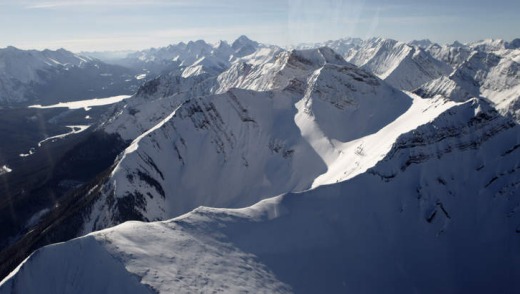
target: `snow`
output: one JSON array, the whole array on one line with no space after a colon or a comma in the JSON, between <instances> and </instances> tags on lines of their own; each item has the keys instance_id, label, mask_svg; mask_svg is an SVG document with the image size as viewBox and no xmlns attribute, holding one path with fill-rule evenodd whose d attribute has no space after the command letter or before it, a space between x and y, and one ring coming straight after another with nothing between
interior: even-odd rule
<instances>
[{"instance_id":1,"label":"snow","mask_svg":"<svg viewBox=\"0 0 520 294\"><path fill-rule=\"evenodd\" d=\"M29 153L22 153L18 155L21 157L27 157L33 154L34 154L35 150L36 149L32 148L27 152Z\"/></svg>"},{"instance_id":2,"label":"snow","mask_svg":"<svg viewBox=\"0 0 520 294\"><path fill-rule=\"evenodd\" d=\"M134 152L138 149L139 143L140 141L151 133L160 128L174 116L177 110L180 106L178 108L171 113L164 119L156 125L145 132L139 136L126 148L122 154L121 161L123 161L128 154L130 154ZM118 171L119 167L119 165L118 164L114 170L113 169L112 175Z\"/></svg>"},{"instance_id":3,"label":"snow","mask_svg":"<svg viewBox=\"0 0 520 294\"><path fill-rule=\"evenodd\" d=\"M89 128L91 126L89 125L71 125L65 127L70 128L70 131L66 133L54 136L49 137L39 142L38 143L38 147L42 147L43 143L48 142L48 141L53 142L58 139L61 139L73 134L77 134L82 132ZM29 156L33 153L29 152Z\"/></svg>"},{"instance_id":4,"label":"snow","mask_svg":"<svg viewBox=\"0 0 520 294\"><path fill-rule=\"evenodd\" d=\"M39 81L38 71L49 67L49 64L64 66L78 66L82 60L79 56L70 52L63 50L58 50L54 51L48 50L41 51L33 50L21 50L14 47L8 47L6 48L0 49L0 76L6 75L23 83L34 81Z\"/></svg>"},{"instance_id":5,"label":"snow","mask_svg":"<svg viewBox=\"0 0 520 294\"><path fill-rule=\"evenodd\" d=\"M393 86L399 89L410 91L415 89L423 84L439 77L450 73L452 68L442 60L438 60L430 53L429 48L438 44L431 44L431 47L425 46L430 41L426 40L416 41L409 44L390 39L380 38L373 38L365 40L348 38L311 45L304 45L304 47L318 48L322 46L329 46L344 57L348 61L373 73Z\"/></svg>"},{"instance_id":6,"label":"snow","mask_svg":"<svg viewBox=\"0 0 520 294\"><path fill-rule=\"evenodd\" d=\"M520 117L518 114L520 107L518 106L520 86L520 64L515 61L507 54L501 55L496 52L490 53L482 51L473 51L469 57L456 68L453 73L446 77L442 77L425 84L415 92L426 97L432 97L440 95L456 101L464 101L473 97L484 97L493 103L496 108L502 113L506 115L511 115L520 121Z\"/></svg>"},{"instance_id":7,"label":"snow","mask_svg":"<svg viewBox=\"0 0 520 294\"><path fill-rule=\"evenodd\" d=\"M12 168L11 170L7 165L2 165L4 166L0 167L0 175L1 175L12 172Z\"/></svg>"},{"instance_id":8,"label":"snow","mask_svg":"<svg viewBox=\"0 0 520 294\"><path fill-rule=\"evenodd\" d=\"M103 129L108 133L117 133L123 140L132 141L140 135L156 125L171 113L181 104L185 101L197 96L202 96L210 94L213 83L211 79L204 75L200 75L184 78L177 75L168 74L146 82L136 94L134 98L125 100L121 105L117 105L108 121L104 124Z\"/></svg>"},{"instance_id":9,"label":"snow","mask_svg":"<svg viewBox=\"0 0 520 294\"><path fill-rule=\"evenodd\" d=\"M353 140L345 142L334 140L331 143L334 147L323 160L328 163L327 172L316 178L312 185L314 187L338 182L346 180L366 171L373 166L390 151L397 138L402 134L410 131L418 126L428 123L441 114L457 104L454 102L440 98L436 99L424 99L418 96L409 93L413 100L412 106L404 113L391 122L386 125L375 133ZM315 149L319 148L319 143L311 143ZM313 136L320 138L319 133L313 133Z\"/></svg>"},{"instance_id":10,"label":"snow","mask_svg":"<svg viewBox=\"0 0 520 294\"><path fill-rule=\"evenodd\" d=\"M118 63L139 70L144 70L151 75L159 75L167 72L181 74L185 77L206 73L220 73L227 69L232 62L256 53L260 49L274 47L261 44L250 40L246 36L241 36L230 45L225 41L220 41L214 44L207 43L203 40L191 41L187 43L179 43L160 48L153 48L128 54L128 55Z\"/></svg>"},{"instance_id":11,"label":"snow","mask_svg":"<svg viewBox=\"0 0 520 294\"><path fill-rule=\"evenodd\" d=\"M130 95L120 95L116 96L102 98L97 98L85 100L68 102L61 102L57 104L44 106L40 105L32 105L28 107L31 108L46 109L53 108L59 108L80 109L84 109L87 111L91 109L92 107L109 105L112 104L117 103L124 100L133 97Z\"/></svg>"},{"instance_id":12,"label":"snow","mask_svg":"<svg viewBox=\"0 0 520 294\"><path fill-rule=\"evenodd\" d=\"M129 275L123 264L119 260L112 256L97 242L92 238L85 238L79 240L72 246L66 249L59 245L49 247L44 250L37 251L30 258L37 260L39 267L32 270L20 270L24 275L32 281L16 287L21 287L18 292L27 293L102 293L106 292L113 293L154 293L147 287L141 284L138 279L133 275ZM55 262L64 255L69 261L78 260L78 256L82 256L84 263L78 264L71 262ZM61 271L59 270L64 270L66 274L59 276L54 276L49 280L49 273ZM8 285L10 276L8 276L1 284ZM7 286L1 290L7 294L9 290ZM40 270L46 267L46 274ZM90 275L91 279L87 278Z\"/></svg>"}]
</instances>

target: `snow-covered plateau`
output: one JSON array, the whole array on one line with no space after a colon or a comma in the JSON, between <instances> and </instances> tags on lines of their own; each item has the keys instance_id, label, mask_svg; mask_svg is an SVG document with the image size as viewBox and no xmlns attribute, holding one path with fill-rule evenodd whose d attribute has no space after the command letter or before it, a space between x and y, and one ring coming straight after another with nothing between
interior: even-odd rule
<instances>
[{"instance_id":1,"label":"snow-covered plateau","mask_svg":"<svg viewBox=\"0 0 520 294\"><path fill-rule=\"evenodd\" d=\"M103 118L88 128L116 137L127 143L109 168L70 194L64 205L42 209L30 221L38 240L29 233L14 245L28 252L20 259L0 259L17 265L0 283L0 293L453 293L518 293L520 289L520 71L518 41L486 40L472 43L439 45L427 40L405 43L389 39L342 39L319 44L302 44L291 50L257 43L243 36L231 44L223 41L212 45L201 40L131 53L116 63L145 70L156 78L141 77L143 83L134 95L113 105ZM84 130L71 127L71 136ZM47 239L46 247L33 247Z\"/></svg>"}]
</instances>

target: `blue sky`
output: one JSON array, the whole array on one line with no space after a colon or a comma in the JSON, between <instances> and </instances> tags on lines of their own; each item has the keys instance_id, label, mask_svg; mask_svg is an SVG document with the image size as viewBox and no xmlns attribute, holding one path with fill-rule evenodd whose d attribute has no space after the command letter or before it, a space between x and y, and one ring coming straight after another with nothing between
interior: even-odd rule
<instances>
[{"instance_id":1,"label":"blue sky","mask_svg":"<svg viewBox=\"0 0 520 294\"><path fill-rule=\"evenodd\" d=\"M74 51L91 50L109 50L140 49L163 46L182 41L204 39L209 41L232 40L243 34L257 41L280 45L288 45L303 42L316 42L350 36L363 38L377 36L393 38L404 41L425 38L442 43L458 40L465 42L488 38L502 38L508 40L520 37L520 0L514 0L432 0L428 1L418 0L325 0L317 1L295 0L264 0L260 1L234 0L70 0L45 1L27 0L0 0L0 47L11 45L22 48L55 49L63 47Z\"/></svg>"}]
</instances>

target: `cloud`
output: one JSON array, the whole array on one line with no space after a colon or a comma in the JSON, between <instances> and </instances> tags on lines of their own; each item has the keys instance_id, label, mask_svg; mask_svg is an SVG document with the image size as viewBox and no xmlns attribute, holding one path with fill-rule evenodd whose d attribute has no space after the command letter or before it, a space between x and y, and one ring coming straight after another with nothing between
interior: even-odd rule
<instances>
[{"instance_id":1,"label":"cloud","mask_svg":"<svg viewBox=\"0 0 520 294\"><path fill-rule=\"evenodd\" d=\"M17 3L28 9L48 9L59 8L82 7L90 6L93 7L103 7L118 6L122 7L127 6L146 6L150 7L157 6L182 7L187 8L195 8L207 10L218 8L224 8L232 10L242 10L250 8L256 11L261 10L278 11L285 10L286 3L276 0L263 0L263 2L244 2L241 0L222 0L218 1L206 0L105 0L72 0L68 1L60 0L49 1L27 0L22 0Z\"/></svg>"},{"instance_id":2,"label":"cloud","mask_svg":"<svg viewBox=\"0 0 520 294\"><path fill-rule=\"evenodd\" d=\"M169 1L161 0L113 0L109 1L93 0L81 0L59 1L36 1L32 0L30 1L24 1L22 2L25 8L30 9L45 9L68 8L74 7L97 6L103 7L112 6L179 6L190 7L200 5L206 1L199 1L173 0Z\"/></svg>"}]
</instances>

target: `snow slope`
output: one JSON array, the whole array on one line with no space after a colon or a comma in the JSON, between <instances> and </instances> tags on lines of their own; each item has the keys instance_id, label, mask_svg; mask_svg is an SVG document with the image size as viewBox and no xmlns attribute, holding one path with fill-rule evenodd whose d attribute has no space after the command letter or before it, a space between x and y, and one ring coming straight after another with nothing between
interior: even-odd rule
<instances>
[{"instance_id":1,"label":"snow slope","mask_svg":"<svg viewBox=\"0 0 520 294\"><path fill-rule=\"evenodd\" d=\"M212 94L215 80L211 75L205 74L197 75L189 77L183 77L174 73L158 77L143 84L132 98L117 104L111 112L106 117L102 125L103 130L108 133L114 133L119 135L123 140L132 141L140 135L157 124L181 104L186 101L194 97Z\"/></svg>"},{"instance_id":2,"label":"snow slope","mask_svg":"<svg viewBox=\"0 0 520 294\"><path fill-rule=\"evenodd\" d=\"M170 221L151 223L131 222L64 243L44 248L36 252L0 284L0 293L21 292L25 293L81 291L83 287L110 287L112 293L184 293L216 291L230 292L289 293L515 293L519 291L520 257L520 223L518 191L520 184L520 128L511 120L501 116L483 100L473 99L452 106L432 121L400 136L386 157L366 172L344 182L323 186L301 193L291 193L263 201L248 208L236 209L200 208ZM92 268L92 259L107 266ZM141 284L130 290L124 288L137 282ZM71 258L79 255L91 258Z\"/></svg>"}]
</instances>

